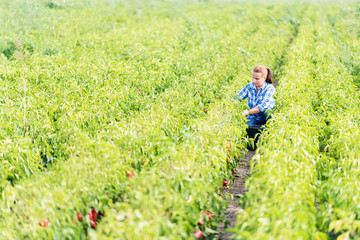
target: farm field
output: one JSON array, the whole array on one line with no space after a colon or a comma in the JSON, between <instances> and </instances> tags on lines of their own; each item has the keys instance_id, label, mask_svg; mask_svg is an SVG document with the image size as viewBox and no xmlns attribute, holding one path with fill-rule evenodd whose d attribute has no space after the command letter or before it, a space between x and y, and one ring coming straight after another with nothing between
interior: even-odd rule
<instances>
[{"instance_id":1,"label":"farm field","mask_svg":"<svg viewBox=\"0 0 360 240\"><path fill-rule=\"evenodd\" d=\"M232 101L235 96L251 79L251 70L258 64L269 66L274 72L279 85L276 89L276 107L251 164L250 177L246 179L246 194L239 199L240 207L235 227L231 230L234 239L360 239L360 112L360 3L353 1L266 1L253 3L249 1L186 1L64 0L0 0L0 239L218 239L217 226L225 220L228 195L223 193L223 187L231 187L237 165L247 152L246 119L242 114L248 103Z\"/></svg>"}]
</instances>

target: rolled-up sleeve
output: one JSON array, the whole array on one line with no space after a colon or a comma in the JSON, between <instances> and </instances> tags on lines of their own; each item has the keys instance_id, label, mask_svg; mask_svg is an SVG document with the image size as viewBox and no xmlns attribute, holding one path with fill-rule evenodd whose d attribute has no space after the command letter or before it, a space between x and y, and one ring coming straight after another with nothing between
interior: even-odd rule
<instances>
[{"instance_id":1,"label":"rolled-up sleeve","mask_svg":"<svg viewBox=\"0 0 360 240\"><path fill-rule=\"evenodd\" d=\"M236 95L235 100L241 101L247 98L249 94L249 84L248 84L244 87L246 88L244 88Z\"/></svg>"},{"instance_id":2,"label":"rolled-up sleeve","mask_svg":"<svg viewBox=\"0 0 360 240\"><path fill-rule=\"evenodd\" d=\"M275 92L275 88L271 85L272 86L265 90L267 91L263 94L263 98L260 105L255 106L261 111L259 112L264 112L271 109L275 106L275 101L273 97L272 97Z\"/></svg>"}]
</instances>

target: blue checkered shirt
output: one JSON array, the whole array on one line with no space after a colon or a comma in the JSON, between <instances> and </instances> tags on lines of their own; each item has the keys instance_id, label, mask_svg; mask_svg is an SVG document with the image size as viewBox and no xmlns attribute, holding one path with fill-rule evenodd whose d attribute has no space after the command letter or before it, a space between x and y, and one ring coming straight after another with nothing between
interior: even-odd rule
<instances>
[{"instance_id":1,"label":"blue checkered shirt","mask_svg":"<svg viewBox=\"0 0 360 240\"><path fill-rule=\"evenodd\" d=\"M275 88L273 85L266 82L264 84L258 91L257 95L257 90L253 82L252 82L248 84L247 84L244 89L243 89L236 95L235 99L241 101L247 98L248 98L248 105L250 109L257 107L259 108L260 112L264 112L267 110L271 110L275 105L275 99L272 97L275 92ZM253 115L248 115L247 119L255 119L260 120L261 118L260 114L251 114Z\"/></svg>"}]
</instances>

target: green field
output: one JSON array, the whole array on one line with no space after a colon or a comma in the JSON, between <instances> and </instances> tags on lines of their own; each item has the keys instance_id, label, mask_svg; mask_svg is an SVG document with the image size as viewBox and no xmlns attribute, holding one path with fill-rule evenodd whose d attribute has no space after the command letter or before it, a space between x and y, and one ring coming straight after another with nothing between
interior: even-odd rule
<instances>
[{"instance_id":1,"label":"green field","mask_svg":"<svg viewBox=\"0 0 360 240\"><path fill-rule=\"evenodd\" d=\"M269 66L274 72L279 85L276 89L276 107L252 163L250 177L246 180L247 194L238 201L242 208L238 215L236 226L232 231L235 239L360 239L360 1L300 1L142 0L0 0L0 239L195 239L194 232L200 230L203 234L202 239L217 239L217 225L224 221L227 202L222 193L223 181L231 183L237 163L246 153L246 119L242 114L248 103L231 101L251 79L251 70L258 64Z\"/></svg>"}]
</instances>

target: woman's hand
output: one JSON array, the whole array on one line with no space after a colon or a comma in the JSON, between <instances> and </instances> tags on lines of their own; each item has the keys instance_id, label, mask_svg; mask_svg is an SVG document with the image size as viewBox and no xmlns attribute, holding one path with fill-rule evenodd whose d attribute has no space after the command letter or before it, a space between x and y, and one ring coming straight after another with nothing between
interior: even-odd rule
<instances>
[{"instance_id":1,"label":"woman's hand","mask_svg":"<svg viewBox=\"0 0 360 240\"><path fill-rule=\"evenodd\" d=\"M244 113L242 114L246 116L249 115L249 110L245 110L242 112Z\"/></svg>"}]
</instances>

